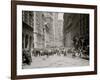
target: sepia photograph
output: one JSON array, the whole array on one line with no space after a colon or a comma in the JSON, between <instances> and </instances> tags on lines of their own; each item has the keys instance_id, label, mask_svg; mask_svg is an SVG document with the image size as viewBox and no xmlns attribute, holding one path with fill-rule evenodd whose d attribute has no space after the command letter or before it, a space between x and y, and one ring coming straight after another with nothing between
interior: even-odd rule
<instances>
[{"instance_id":1,"label":"sepia photograph","mask_svg":"<svg viewBox=\"0 0 100 80\"><path fill-rule=\"evenodd\" d=\"M84 66L88 66L89 64L89 14L70 13L52 12L31 11L30 11L22 11L22 68L25 69L44 68L49 67L47 68L56 67L67 67Z\"/></svg>"}]
</instances>

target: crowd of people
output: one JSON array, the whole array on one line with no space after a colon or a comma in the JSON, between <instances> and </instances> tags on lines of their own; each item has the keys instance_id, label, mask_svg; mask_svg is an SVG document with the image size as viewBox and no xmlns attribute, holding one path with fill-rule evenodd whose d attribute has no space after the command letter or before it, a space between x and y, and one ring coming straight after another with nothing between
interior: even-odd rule
<instances>
[{"instance_id":1,"label":"crowd of people","mask_svg":"<svg viewBox=\"0 0 100 80\"><path fill-rule=\"evenodd\" d=\"M40 48L42 49L38 48L33 48L32 51L27 50L29 51L22 50L24 51L22 51L23 53L23 57L22 55L23 59L23 63L26 62L24 63L30 64L32 61L32 56L36 57L41 56L47 56L48 57L52 55L56 55L55 54L59 56L64 55L62 56L67 56L68 51L69 50L64 47L56 47L54 48ZM90 56L89 55L89 37L87 36L84 37L80 36L82 37L74 36L73 39L73 49L71 50L72 54L72 57L77 55L76 54L76 53L81 57L83 54L86 55Z\"/></svg>"},{"instance_id":2,"label":"crowd of people","mask_svg":"<svg viewBox=\"0 0 100 80\"><path fill-rule=\"evenodd\" d=\"M40 48L42 49L37 48L33 48L33 50L32 51L28 50L23 50L22 53L23 53L22 57L23 61L22 62L27 64L30 65L32 61L32 56L36 57L41 56L47 56L47 58L50 56L55 55L62 56L60 55L66 56L67 54L67 53L65 48Z\"/></svg>"},{"instance_id":3,"label":"crowd of people","mask_svg":"<svg viewBox=\"0 0 100 80\"><path fill-rule=\"evenodd\" d=\"M89 57L89 37L87 36L82 37L84 36L77 37L79 36L74 36L73 39L73 47L74 47L73 51L73 55L74 57L77 52L80 56L81 57L83 55L88 55Z\"/></svg>"},{"instance_id":4,"label":"crowd of people","mask_svg":"<svg viewBox=\"0 0 100 80\"><path fill-rule=\"evenodd\" d=\"M65 48L51 48L39 49L35 49L35 47L32 53L32 55L37 56L35 57L40 56L45 56L45 54L48 58L51 54L52 55L56 54L60 56L61 55L67 56L65 55L67 55L66 50Z\"/></svg>"}]
</instances>

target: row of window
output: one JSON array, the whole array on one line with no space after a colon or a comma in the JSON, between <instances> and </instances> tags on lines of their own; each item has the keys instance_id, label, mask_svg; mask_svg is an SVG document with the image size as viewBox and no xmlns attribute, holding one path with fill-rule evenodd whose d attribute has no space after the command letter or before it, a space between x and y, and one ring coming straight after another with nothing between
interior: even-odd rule
<instances>
[{"instance_id":1,"label":"row of window","mask_svg":"<svg viewBox=\"0 0 100 80\"><path fill-rule=\"evenodd\" d=\"M30 26L33 27L34 23L34 13L31 11L22 11L22 18L23 22L24 22Z\"/></svg>"}]
</instances>

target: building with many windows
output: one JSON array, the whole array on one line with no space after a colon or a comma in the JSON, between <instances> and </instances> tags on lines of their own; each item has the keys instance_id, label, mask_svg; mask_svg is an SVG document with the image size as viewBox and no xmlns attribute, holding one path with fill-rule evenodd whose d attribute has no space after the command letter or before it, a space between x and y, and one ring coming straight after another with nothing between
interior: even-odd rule
<instances>
[{"instance_id":1,"label":"building with many windows","mask_svg":"<svg viewBox=\"0 0 100 80\"><path fill-rule=\"evenodd\" d=\"M53 47L72 47L73 45L73 37L75 36L79 36L77 37L83 36L85 38L89 38L89 15L87 14L81 14L69 13L65 13L47 12L31 11L22 11L22 16L23 14L22 19L22 45L23 49L29 49L27 50L34 48L43 48L50 47L48 48Z\"/></svg>"},{"instance_id":2,"label":"building with many windows","mask_svg":"<svg viewBox=\"0 0 100 80\"><path fill-rule=\"evenodd\" d=\"M54 47L62 47L63 45L63 13L59 13L45 12L33 11L35 12L31 11L23 11L22 14L23 15L22 20L23 27L22 28L22 41L23 49L39 48L43 48L47 47L45 48L49 47L47 48Z\"/></svg>"},{"instance_id":3,"label":"building with many windows","mask_svg":"<svg viewBox=\"0 0 100 80\"><path fill-rule=\"evenodd\" d=\"M31 49L33 45L32 46L33 40L33 33L34 29L33 31L34 21L34 13L30 11L22 11L22 48L25 50L30 50Z\"/></svg>"}]
</instances>

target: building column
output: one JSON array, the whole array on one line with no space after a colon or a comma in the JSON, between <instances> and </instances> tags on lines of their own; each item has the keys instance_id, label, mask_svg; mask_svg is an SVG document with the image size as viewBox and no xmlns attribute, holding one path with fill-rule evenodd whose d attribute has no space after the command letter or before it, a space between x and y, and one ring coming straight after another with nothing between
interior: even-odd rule
<instances>
[{"instance_id":1,"label":"building column","mask_svg":"<svg viewBox=\"0 0 100 80\"><path fill-rule=\"evenodd\" d=\"M25 33L24 35L23 39L24 37L24 42L23 49L25 49Z\"/></svg>"},{"instance_id":2,"label":"building column","mask_svg":"<svg viewBox=\"0 0 100 80\"><path fill-rule=\"evenodd\" d=\"M53 45L55 48L55 25L56 27L55 22L56 24L55 19L55 13L53 13L53 30L54 34L53 32L54 36L54 41Z\"/></svg>"},{"instance_id":3,"label":"building column","mask_svg":"<svg viewBox=\"0 0 100 80\"><path fill-rule=\"evenodd\" d=\"M37 42L37 36L36 32L37 34L36 23L36 12L34 12L34 26L33 30L34 42L34 48L37 48L38 47Z\"/></svg>"},{"instance_id":4,"label":"building column","mask_svg":"<svg viewBox=\"0 0 100 80\"><path fill-rule=\"evenodd\" d=\"M26 34L22 33L22 45L23 51L25 48L25 35Z\"/></svg>"}]
</instances>

